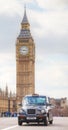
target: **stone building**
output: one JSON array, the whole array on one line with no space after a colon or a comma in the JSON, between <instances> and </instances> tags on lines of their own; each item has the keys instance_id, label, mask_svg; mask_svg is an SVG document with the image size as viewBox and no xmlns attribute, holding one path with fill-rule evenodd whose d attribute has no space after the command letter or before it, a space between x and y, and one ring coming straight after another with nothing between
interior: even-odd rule
<instances>
[{"instance_id":1,"label":"stone building","mask_svg":"<svg viewBox=\"0 0 68 130\"><path fill-rule=\"evenodd\" d=\"M16 110L16 95L11 92L8 92L8 87L6 86L5 90L2 90L0 87L0 113L11 112L15 112Z\"/></svg>"},{"instance_id":2,"label":"stone building","mask_svg":"<svg viewBox=\"0 0 68 130\"><path fill-rule=\"evenodd\" d=\"M24 10L24 14L23 19L21 23L21 28L19 36L17 37L16 44L16 88L17 100L17 104L21 102L23 97L28 94L33 94L35 91L35 46L33 38L31 35L30 30L30 25L27 18L26 11L26 7Z\"/></svg>"},{"instance_id":3,"label":"stone building","mask_svg":"<svg viewBox=\"0 0 68 130\"><path fill-rule=\"evenodd\" d=\"M50 103L54 106L53 111L53 115L56 116L68 116L68 101L66 97L64 98L56 99L52 98L50 99Z\"/></svg>"}]
</instances>

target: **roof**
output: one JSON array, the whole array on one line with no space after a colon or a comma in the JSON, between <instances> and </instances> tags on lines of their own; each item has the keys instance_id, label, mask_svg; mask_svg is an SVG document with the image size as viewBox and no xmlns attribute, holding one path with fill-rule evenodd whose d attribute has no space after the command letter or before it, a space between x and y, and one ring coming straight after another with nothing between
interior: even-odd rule
<instances>
[{"instance_id":1,"label":"roof","mask_svg":"<svg viewBox=\"0 0 68 130\"><path fill-rule=\"evenodd\" d=\"M20 34L19 34L18 38L31 38L32 37L30 31L29 24L26 13L26 7L24 10L24 14L23 19L21 23L22 27L21 28ZM27 28L26 26L27 24Z\"/></svg>"},{"instance_id":2,"label":"roof","mask_svg":"<svg viewBox=\"0 0 68 130\"><path fill-rule=\"evenodd\" d=\"M29 23L28 20L26 13L26 9L25 7L23 19L21 24L28 23Z\"/></svg>"}]
</instances>

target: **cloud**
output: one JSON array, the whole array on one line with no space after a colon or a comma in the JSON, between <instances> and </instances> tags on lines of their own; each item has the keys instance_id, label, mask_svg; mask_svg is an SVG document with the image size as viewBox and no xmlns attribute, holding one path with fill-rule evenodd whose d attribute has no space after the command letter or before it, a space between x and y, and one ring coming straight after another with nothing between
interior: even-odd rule
<instances>
[{"instance_id":1,"label":"cloud","mask_svg":"<svg viewBox=\"0 0 68 130\"><path fill-rule=\"evenodd\" d=\"M60 9L58 10L65 9L67 6L68 8L68 0L39 0L41 1L37 0L36 1L39 6L40 7L46 9L51 10L55 9L53 10Z\"/></svg>"},{"instance_id":2,"label":"cloud","mask_svg":"<svg viewBox=\"0 0 68 130\"><path fill-rule=\"evenodd\" d=\"M55 56L51 55L45 56L45 60L43 55L43 58L40 59L39 57L39 61L40 60L38 64L36 64L36 80L40 81L45 86L53 86L51 87L56 86L54 87L60 86L64 86L62 87L68 86L67 76L68 74L68 61L65 60L66 56L65 55L64 59L61 59L62 56L59 57L61 58L57 57L60 55L53 55ZM36 62L38 62L37 60ZM38 76L39 74L39 78Z\"/></svg>"},{"instance_id":3,"label":"cloud","mask_svg":"<svg viewBox=\"0 0 68 130\"><path fill-rule=\"evenodd\" d=\"M32 22L33 24L36 23L35 25L37 24L39 26L36 26L33 27L34 31L38 32L39 34L39 36L49 35L49 33L52 33L60 35L65 35L67 33L68 35L68 23L67 25L68 21L68 16L67 18L68 14L68 11L61 11L57 12L59 11L53 12L46 12L48 13L45 12L41 13L43 12L38 12L34 11L34 13L32 10L31 17L33 20ZM37 31L40 29L42 31Z\"/></svg>"},{"instance_id":4,"label":"cloud","mask_svg":"<svg viewBox=\"0 0 68 130\"><path fill-rule=\"evenodd\" d=\"M8 14L12 15L13 11L15 14L15 11L19 8L18 1L16 0L11 0L13 1L9 0L0 0L0 14L4 14L5 13L6 15L6 12L8 16Z\"/></svg>"},{"instance_id":5,"label":"cloud","mask_svg":"<svg viewBox=\"0 0 68 130\"><path fill-rule=\"evenodd\" d=\"M68 10L66 11L62 11L44 12L40 11L42 12L31 11L30 17L32 17L28 19L30 19L31 27L32 30L31 30L35 38L36 42L37 45L36 45L40 52L41 51L43 50L47 53L64 53L68 54ZM40 47L39 45L40 43ZM46 51L45 50L46 47Z\"/></svg>"},{"instance_id":6,"label":"cloud","mask_svg":"<svg viewBox=\"0 0 68 130\"><path fill-rule=\"evenodd\" d=\"M43 94L48 96L52 98L52 97L55 98L63 98L67 97L68 93L67 90L68 92L68 90L62 89L61 90L57 89L52 89L51 87L51 90L46 89L46 85L45 88L41 89L36 89L36 93L42 94L43 96ZM42 88L42 87L41 86L41 88Z\"/></svg>"},{"instance_id":7,"label":"cloud","mask_svg":"<svg viewBox=\"0 0 68 130\"><path fill-rule=\"evenodd\" d=\"M24 1L20 0L21 1L17 0L11 0L13 1L9 0L0 0L0 14L5 14L5 15L13 17L14 16L18 14L18 15L22 16L23 12L23 8L26 3L27 5L35 2L32 0L22 0Z\"/></svg>"},{"instance_id":8,"label":"cloud","mask_svg":"<svg viewBox=\"0 0 68 130\"><path fill-rule=\"evenodd\" d=\"M36 78L35 76L36 80L36 92L38 93L45 94L49 95L53 97L62 97L64 96L65 98L65 94L67 97L68 85L68 79L67 81L68 73L68 60L66 60L66 56L62 57L64 56L57 55L53 55L49 54L51 55L46 55L45 58L40 54L41 57L38 58L39 61L36 61L36 74L35 72ZM64 94L63 92L64 90ZM66 95L65 93L66 91ZM68 56L67 57L68 59Z\"/></svg>"},{"instance_id":9,"label":"cloud","mask_svg":"<svg viewBox=\"0 0 68 130\"><path fill-rule=\"evenodd\" d=\"M27 8L31 8L31 5L33 8L33 4L34 5L38 7L39 5L40 8L48 9L46 10L55 9L59 9L57 8L61 9L61 8L65 9L65 7L67 7L66 10L68 7L68 0L59 0L61 1L57 0L39 0L41 1L37 0L22 0L24 1L20 0L21 1L17 0L11 0L13 1L9 0L0 0L0 14L8 14L6 15L14 16L15 14L19 14L21 16L23 11L22 8L24 7L25 3ZM38 12L40 11L39 8L38 9L36 7L35 11L37 9Z\"/></svg>"},{"instance_id":10,"label":"cloud","mask_svg":"<svg viewBox=\"0 0 68 130\"><path fill-rule=\"evenodd\" d=\"M6 82L9 88L9 90L15 91L16 89L16 84L15 86L16 82L16 75L15 62L14 54L6 53L7 54L3 53L4 54L0 53L0 88L1 86L4 90L5 85L6 87Z\"/></svg>"}]
</instances>

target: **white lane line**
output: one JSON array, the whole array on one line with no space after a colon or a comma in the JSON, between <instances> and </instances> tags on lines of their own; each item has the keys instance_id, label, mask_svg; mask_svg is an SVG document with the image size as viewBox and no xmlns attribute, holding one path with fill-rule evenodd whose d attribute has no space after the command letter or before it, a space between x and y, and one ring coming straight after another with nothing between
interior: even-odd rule
<instances>
[{"instance_id":1,"label":"white lane line","mask_svg":"<svg viewBox=\"0 0 68 130\"><path fill-rule=\"evenodd\" d=\"M14 128L18 126L19 125L14 125L16 126L13 126L2 129L0 130L9 130Z\"/></svg>"}]
</instances>

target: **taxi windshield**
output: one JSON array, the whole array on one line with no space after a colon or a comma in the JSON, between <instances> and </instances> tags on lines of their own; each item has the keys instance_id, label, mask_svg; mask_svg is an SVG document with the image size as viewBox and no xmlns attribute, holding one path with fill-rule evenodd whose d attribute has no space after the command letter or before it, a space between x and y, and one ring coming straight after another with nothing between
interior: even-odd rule
<instances>
[{"instance_id":1,"label":"taxi windshield","mask_svg":"<svg viewBox=\"0 0 68 130\"><path fill-rule=\"evenodd\" d=\"M46 97L44 96L28 96L24 98L23 104L26 105L45 105L46 103Z\"/></svg>"}]
</instances>

